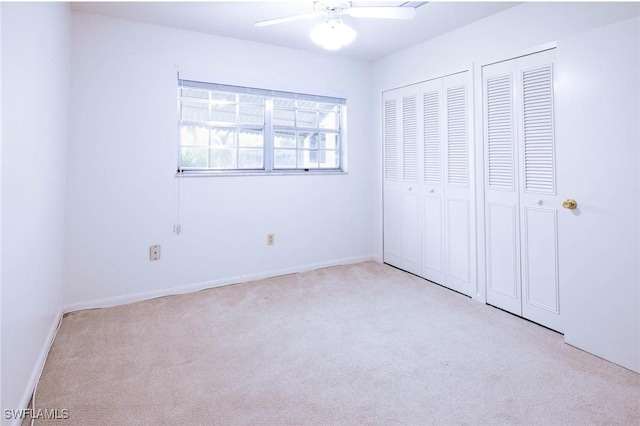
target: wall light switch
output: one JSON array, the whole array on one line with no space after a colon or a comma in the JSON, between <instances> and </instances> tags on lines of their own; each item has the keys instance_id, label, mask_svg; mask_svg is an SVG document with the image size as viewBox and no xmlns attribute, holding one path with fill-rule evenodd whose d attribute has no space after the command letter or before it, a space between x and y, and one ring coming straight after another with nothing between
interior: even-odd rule
<instances>
[{"instance_id":1,"label":"wall light switch","mask_svg":"<svg viewBox=\"0 0 640 426\"><path fill-rule=\"evenodd\" d=\"M275 241L275 235L273 234L267 234L267 245L274 245Z\"/></svg>"}]
</instances>

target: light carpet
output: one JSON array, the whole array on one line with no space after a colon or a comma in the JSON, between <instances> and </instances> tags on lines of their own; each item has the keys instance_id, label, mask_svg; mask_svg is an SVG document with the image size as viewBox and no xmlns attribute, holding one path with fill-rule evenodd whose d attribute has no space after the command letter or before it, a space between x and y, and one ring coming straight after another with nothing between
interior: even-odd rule
<instances>
[{"instance_id":1,"label":"light carpet","mask_svg":"<svg viewBox=\"0 0 640 426\"><path fill-rule=\"evenodd\" d=\"M597 424L640 425L640 375L565 344L561 335L391 267L370 261L162 298L105 309L79 311L65 316L47 361L36 395L36 408L68 409L69 420L37 421L36 425L241 425L264 424L352 425L361 424L534 424L580 425Z\"/></svg>"}]
</instances>

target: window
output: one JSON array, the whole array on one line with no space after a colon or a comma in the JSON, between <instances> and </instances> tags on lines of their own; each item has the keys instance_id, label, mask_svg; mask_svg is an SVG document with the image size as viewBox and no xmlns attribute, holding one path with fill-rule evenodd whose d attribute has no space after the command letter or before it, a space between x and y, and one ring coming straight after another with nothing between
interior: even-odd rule
<instances>
[{"instance_id":1,"label":"window","mask_svg":"<svg viewBox=\"0 0 640 426\"><path fill-rule=\"evenodd\" d=\"M179 80L179 106L180 147L178 173L261 173L334 172L343 170L344 128L346 105L345 99L200 82L188 80Z\"/></svg>"}]
</instances>

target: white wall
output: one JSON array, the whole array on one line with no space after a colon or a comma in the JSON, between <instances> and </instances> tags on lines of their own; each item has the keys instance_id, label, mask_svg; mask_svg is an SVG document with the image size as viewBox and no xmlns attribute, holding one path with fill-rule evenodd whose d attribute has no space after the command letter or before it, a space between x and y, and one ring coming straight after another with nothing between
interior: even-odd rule
<instances>
[{"instance_id":1,"label":"white wall","mask_svg":"<svg viewBox=\"0 0 640 426\"><path fill-rule=\"evenodd\" d=\"M375 229L373 210L376 185L372 171L375 147L371 145L370 88L370 64L347 59L81 13L72 12L72 48L65 268L65 304L70 308L89 306L97 300L125 301L135 294L161 294L169 288L197 283L214 283L354 259L371 258ZM210 75L215 79L243 85L345 95L348 101L348 175L323 176L285 176L181 178L181 235L174 234L177 138L176 69ZM162 244L162 259L150 263L147 250L151 244ZM275 233L276 246L266 247L266 233Z\"/></svg>"},{"instance_id":2,"label":"white wall","mask_svg":"<svg viewBox=\"0 0 640 426\"><path fill-rule=\"evenodd\" d=\"M2 199L1 195L2 177L2 116L2 76L1 53L0 56L0 321L3 317L2 300L2 246L1 242L2 240ZM0 410L4 407L3 391L2 369L1 360L0 362ZM0 3L0 46L2 46L2 6ZM0 324L0 355L3 354L2 349L2 328Z\"/></svg>"},{"instance_id":3,"label":"white wall","mask_svg":"<svg viewBox=\"0 0 640 426\"><path fill-rule=\"evenodd\" d=\"M609 2L595 3L561 3L531 2L514 7L438 37L391 55L375 63L373 73L374 94L378 87L389 89L419 81L432 74L436 76L461 66L466 66L473 62L488 58L499 59L524 49L638 15L640 6L636 3L613 3Z\"/></svg>"},{"instance_id":4,"label":"white wall","mask_svg":"<svg viewBox=\"0 0 640 426\"><path fill-rule=\"evenodd\" d=\"M65 180L70 41L70 13L68 4L4 4L2 8L2 183L2 366L2 409L25 408L43 362L62 308Z\"/></svg>"},{"instance_id":5,"label":"white wall","mask_svg":"<svg viewBox=\"0 0 640 426\"><path fill-rule=\"evenodd\" d=\"M481 65L527 53L537 46L557 44L559 61L562 61L562 49L587 49L593 35L586 35L591 30L640 15L640 4L634 3L525 3L432 40L404 50L375 63L372 78L372 97L373 111L378 127L374 136L376 143L379 163L382 150L381 131L381 95L382 91L464 69L472 69L474 73L475 119L476 144L482 143L481 83L480 79ZM598 355L637 371L640 366L640 350L638 346L638 323L640 319L638 296L639 287L637 265L622 262L629 278L615 281L615 288L620 294L613 299L617 300L621 297L631 300L622 308L614 303L604 308L596 306L601 302L602 291L594 289L604 283L592 279L580 284L594 291L582 289L588 296L590 309L579 309L569 304L569 313L577 315L567 333L567 340ZM592 120L575 121L566 108L556 112L556 121L571 126L582 126L585 133L599 133L599 122ZM484 218L483 213L482 162L480 155L476 156L478 229L483 229ZM483 236L480 232L478 243L478 289L476 299L484 302L485 294ZM590 310L598 317L607 319L602 327L595 328L591 320L586 344L583 331L574 341L572 334L577 332L579 325ZM640 220L636 213L635 226L629 231L634 237L632 257L638 258L637 224ZM376 253L382 253L382 236L380 232L375 241ZM378 229L382 229L382 212L378 207L376 221ZM566 103L578 99L566 97L559 91L557 97ZM601 105L581 105L584 109L597 111ZM600 339L599 334L616 333L615 337ZM381 188L379 188L377 205L381 207ZM638 126L637 118L627 126ZM597 102L597 97L587 97L590 102ZM638 144L636 128L636 140L622 142ZM633 135L633 130L627 129L626 134ZM570 41L560 49L564 40ZM636 162L635 150L631 154ZM631 174L629 180L638 176ZM381 175L376 180L381 183Z\"/></svg>"}]
</instances>

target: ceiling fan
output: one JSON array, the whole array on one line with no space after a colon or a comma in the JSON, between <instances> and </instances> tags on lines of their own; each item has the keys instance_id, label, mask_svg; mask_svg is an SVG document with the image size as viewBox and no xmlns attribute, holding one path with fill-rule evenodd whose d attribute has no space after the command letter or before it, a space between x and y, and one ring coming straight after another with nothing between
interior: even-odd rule
<instances>
[{"instance_id":1,"label":"ceiling fan","mask_svg":"<svg viewBox=\"0 0 640 426\"><path fill-rule=\"evenodd\" d=\"M339 0L320 0L313 3L313 12L289 16L256 22L255 26L261 27L317 17L324 16L325 22L317 27L313 28L310 34L312 40L329 50L336 50L352 42L356 36L355 30L343 23L341 17L347 15L356 18L401 19L407 20L416 17L416 11L414 7L364 6L352 6L351 2Z\"/></svg>"}]
</instances>

